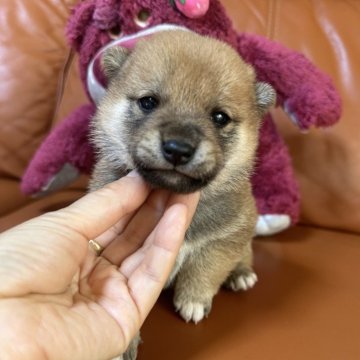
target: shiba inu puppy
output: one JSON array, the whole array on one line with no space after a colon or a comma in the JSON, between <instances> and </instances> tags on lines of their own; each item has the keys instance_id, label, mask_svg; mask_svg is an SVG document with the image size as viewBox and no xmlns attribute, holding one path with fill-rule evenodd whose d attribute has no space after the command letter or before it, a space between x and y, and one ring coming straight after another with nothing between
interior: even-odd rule
<instances>
[{"instance_id":1,"label":"shiba inu puppy","mask_svg":"<svg viewBox=\"0 0 360 360\"><path fill-rule=\"evenodd\" d=\"M270 85L257 82L253 69L243 61L231 47L221 42L186 31L177 30L161 32L138 42L131 52L121 47L108 48L103 57L104 72L109 81L108 89L92 122L92 139L98 151L98 160L92 176L90 189L95 190L135 169L152 185L173 191L186 193L201 189L201 196L199 204L174 268L168 282L175 288L174 303L175 307L186 321L200 322L210 311L213 297L223 285L235 290L252 288L257 279L252 269L252 254L251 243L254 232L257 214L249 180L252 173L260 123L264 113L275 101L275 93ZM134 346L127 354L127 358L135 358Z\"/></svg>"}]
</instances>

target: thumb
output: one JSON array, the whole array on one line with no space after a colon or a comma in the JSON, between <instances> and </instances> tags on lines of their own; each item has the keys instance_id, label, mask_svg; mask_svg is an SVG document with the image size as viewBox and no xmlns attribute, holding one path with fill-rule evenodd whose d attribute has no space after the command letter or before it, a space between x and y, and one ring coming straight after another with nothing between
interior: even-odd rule
<instances>
[{"instance_id":1,"label":"thumb","mask_svg":"<svg viewBox=\"0 0 360 360\"><path fill-rule=\"evenodd\" d=\"M87 240L94 239L119 221L123 217L139 208L144 203L150 192L150 188L144 181L137 172L133 171L126 176L94 192L88 194L68 207L53 213L56 218L56 222L74 230L83 236Z\"/></svg>"}]
</instances>

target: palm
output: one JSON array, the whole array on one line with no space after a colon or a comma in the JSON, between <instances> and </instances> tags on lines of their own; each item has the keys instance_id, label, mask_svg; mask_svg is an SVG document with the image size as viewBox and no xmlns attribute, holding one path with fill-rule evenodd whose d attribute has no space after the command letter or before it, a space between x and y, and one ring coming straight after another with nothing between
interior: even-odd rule
<instances>
[{"instance_id":1,"label":"palm","mask_svg":"<svg viewBox=\"0 0 360 360\"><path fill-rule=\"evenodd\" d=\"M17 325L9 314L9 322L16 326L16 331L20 340L26 344L26 339L30 339L32 334L37 334L36 349L37 358L41 359L41 354L47 354L49 358L56 358L64 346L74 350L79 349L80 353L72 353L72 359L98 359L103 357L104 349L102 351L102 356L94 354L93 348L98 348L105 344L109 344L109 340L113 342L109 348L113 350L105 356L110 358L124 351L144 320L148 310L139 302L140 296L145 294L141 291L143 279L140 275L144 267L149 268L145 263L147 253L146 248L151 249L151 237L148 238L144 247L135 252L127 258L120 269L103 257L95 257L90 251L82 266L78 268L66 289L51 295L47 294L27 294L20 299L9 299L7 304L14 314L22 314L17 319ZM68 262L67 267L73 267ZM68 328L72 329L70 334Z\"/></svg>"},{"instance_id":2,"label":"palm","mask_svg":"<svg viewBox=\"0 0 360 360\"><path fill-rule=\"evenodd\" d=\"M127 345L135 334L142 321L135 301L127 284L128 279L118 271L116 266L111 264L103 258L94 259L94 266L91 272L85 277L75 276L69 287L63 292L51 295L37 294L31 294L24 296L20 299L9 299L1 301L12 311L0 316L3 325L11 326L16 333L19 342L26 348L31 346L36 358L42 359L41 354L46 354L50 358L57 358L57 354L61 353L64 346L72 351L71 359L100 359L106 354L106 358L110 358L125 350ZM101 356L94 354L93 348L101 348L102 344L106 344L113 352L106 353L106 349L102 349ZM25 342L31 339L32 345ZM36 333L35 343L33 337Z\"/></svg>"}]
</instances>

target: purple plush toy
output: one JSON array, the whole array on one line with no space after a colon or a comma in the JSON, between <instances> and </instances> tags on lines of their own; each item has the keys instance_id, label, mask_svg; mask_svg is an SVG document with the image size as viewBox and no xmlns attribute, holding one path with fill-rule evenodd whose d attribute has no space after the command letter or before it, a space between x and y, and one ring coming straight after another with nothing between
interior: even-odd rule
<instances>
[{"instance_id":1,"label":"purple plush toy","mask_svg":"<svg viewBox=\"0 0 360 360\"><path fill-rule=\"evenodd\" d=\"M22 189L25 194L43 194L58 189L74 180L81 172L90 173L94 162L93 150L88 140L89 121L95 112L96 104L102 93L104 84L94 65L94 56L112 41L134 34L135 39L140 35L146 34L177 26L185 27L200 34L210 36L226 42L235 48L244 59L255 68L258 80L270 83L277 92L277 104L283 107L300 129L307 129L311 126L324 127L334 124L340 117L341 106L339 97L329 77L320 71L303 56L276 43L259 36L235 31L219 0L84 0L75 8L68 25L67 32L70 43L79 52L81 77L91 102L77 109L60 124L45 140L31 162L23 178ZM299 192L294 176L288 151L269 114L264 119L261 131L256 170L252 180L254 194L256 198L259 216L256 232L260 235L267 235L281 231L297 221L299 214Z\"/></svg>"}]
</instances>

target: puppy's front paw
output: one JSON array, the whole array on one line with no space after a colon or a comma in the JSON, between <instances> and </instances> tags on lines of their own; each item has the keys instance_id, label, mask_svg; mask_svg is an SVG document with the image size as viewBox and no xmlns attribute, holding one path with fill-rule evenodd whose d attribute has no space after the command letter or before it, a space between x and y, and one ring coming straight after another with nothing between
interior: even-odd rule
<instances>
[{"instance_id":1,"label":"puppy's front paw","mask_svg":"<svg viewBox=\"0 0 360 360\"><path fill-rule=\"evenodd\" d=\"M183 319L187 322L193 321L195 324L199 322L208 315L211 309L211 302L200 302L182 301L179 299L175 299L174 304L176 309L180 314Z\"/></svg>"},{"instance_id":2,"label":"puppy's front paw","mask_svg":"<svg viewBox=\"0 0 360 360\"><path fill-rule=\"evenodd\" d=\"M254 286L258 279L256 274L249 270L248 271L238 272L236 271L229 276L225 284L225 286L229 288L234 291L244 290L248 290Z\"/></svg>"}]
</instances>

